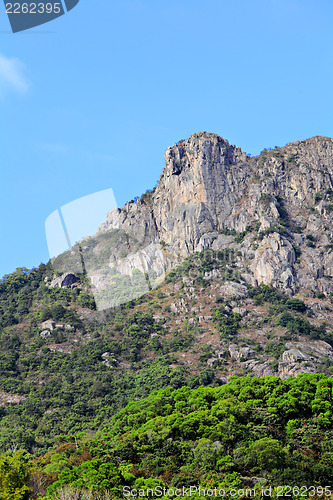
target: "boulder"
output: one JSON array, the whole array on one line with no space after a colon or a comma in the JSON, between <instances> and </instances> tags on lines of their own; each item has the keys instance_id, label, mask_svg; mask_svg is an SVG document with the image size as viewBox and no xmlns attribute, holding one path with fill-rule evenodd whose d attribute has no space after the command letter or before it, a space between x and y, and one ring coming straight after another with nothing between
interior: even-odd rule
<instances>
[{"instance_id":1,"label":"boulder","mask_svg":"<svg viewBox=\"0 0 333 500\"><path fill-rule=\"evenodd\" d=\"M40 337L44 339L50 337L52 335L50 331L48 330L44 330L40 333Z\"/></svg>"},{"instance_id":2,"label":"boulder","mask_svg":"<svg viewBox=\"0 0 333 500\"><path fill-rule=\"evenodd\" d=\"M59 277L54 277L50 284L51 288L57 287L66 288L72 288L75 283L79 282L79 279L74 273L70 272L65 272Z\"/></svg>"},{"instance_id":3,"label":"boulder","mask_svg":"<svg viewBox=\"0 0 333 500\"><path fill-rule=\"evenodd\" d=\"M46 329L52 331L56 326L55 322L52 320L47 320L40 324L41 329Z\"/></svg>"}]
</instances>

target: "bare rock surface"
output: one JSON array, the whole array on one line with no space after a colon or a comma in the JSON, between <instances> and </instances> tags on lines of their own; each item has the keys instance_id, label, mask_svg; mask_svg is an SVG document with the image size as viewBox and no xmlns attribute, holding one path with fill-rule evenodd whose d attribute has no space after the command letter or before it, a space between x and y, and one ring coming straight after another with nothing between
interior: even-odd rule
<instances>
[{"instance_id":1,"label":"bare rock surface","mask_svg":"<svg viewBox=\"0 0 333 500\"><path fill-rule=\"evenodd\" d=\"M324 277L333 275L333 249L329 248L333 235L331 194L333 171L333 140L325 137L314 137L305 141L293 142L282 148L269 151L265 149L259 157L252 158L216 134L201 132L167 149L165 156L165 166L156 188L136 201L127 203L122 209L114 209L107 216L107 220L98 234L112 234L116 231L127 237L119 246L115 245L114 254L127 246L127 257L121 262L116 258L118 268L129 274L134 267L144 269L146 264L153 269L163 267L167 270L181 262L183 258L196 251L204 251L209 248L218 251L232 248L243 252L239 265L244 280L253 286L260 283L271 284L294 293L299 289L318 290L327 293L333 290L333 283ZM157 255L152 251L150 245L157 245ZM206 279L213 279L213 275L207 274ZM314 241L314 245L308 245L309 241ZM243 237L234 237L245 233Z\"/></svg>"},{"instance_id":2,"label":"bare rock surface","mask_svg":"<svg viewBox=\"0 0 333 500\"><path fill-rule=\"evenodd\" d=\"M333 348L326 342L318 340L308 340L305 342L288 342L285 344L286 350L282 355L279 365L278 372L280 377L287 378L290 376L294 376L304 372L316 372L316 368L319 362L326 358L333 360Z\"/></svg>"}]
</instances>

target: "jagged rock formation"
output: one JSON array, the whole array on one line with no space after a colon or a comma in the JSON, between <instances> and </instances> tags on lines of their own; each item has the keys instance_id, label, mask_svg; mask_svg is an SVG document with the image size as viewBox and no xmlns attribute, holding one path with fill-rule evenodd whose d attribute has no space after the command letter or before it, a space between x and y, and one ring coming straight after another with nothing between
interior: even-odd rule
<instances>
[{"instance_id":1,"label":"jagged rock formation","mask_svg":"<svg viewBox=\"0 0 333 500\"><path fill-rule=\"evenodd\" d=\"M273 234L269 234L264 238L255 252L254 261L251 267L257 283L262 283L266 284L270 283L275 284L278 282L282 283L283 288L292 288L296 280L293 271L293 266L296 260L295 252L291 243L279 234L274 232Z\"/></svg>"},{"instance_id":2,"label":"jagged rock formation","mask_svg":"<svg viewBox=\"0 0 333 500\"><path fill-rule=\"evenodd\" d=\"M248 283L270 283L293 293L301 289L328 293L333 291L333 284L329 278L333 274L332 213L333 187L332 183L333 167L333 142L331 138L317 137L299 142L294 142L280 149L264 150L259 157L252 158L217 135L203 132L193 135L188 139L169 148L165 154L165 167L155 190L135 202L128 203L121 209L114 209L109 214L99 233L118 231L126 235L126 243L115 248L109 264L119 261L116 252L126 250L127 255L120 265L129 272L136 265L135 256L138 249L153 244L160 244L163 249L165 268L170 269L190 253L207 248L220 249L233 247L244 253L238 264Z\"/></svg>"}]
</instances>

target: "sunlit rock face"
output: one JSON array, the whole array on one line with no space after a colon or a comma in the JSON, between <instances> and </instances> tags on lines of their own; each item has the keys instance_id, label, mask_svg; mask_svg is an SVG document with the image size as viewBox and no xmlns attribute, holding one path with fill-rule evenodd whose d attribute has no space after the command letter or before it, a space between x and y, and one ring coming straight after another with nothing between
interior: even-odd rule
<instances>
[{"instance_id":1,"label":"sunlit rock face","mask_svg":"<svg viewBox=\"0 0 333 500\"><path fill-rule=\"evenodd\" d=\"M217 135L204 132L196 134L167 149L165 153L165 166L156 188L137 201L128 203L121 209L111 210L101 231L105 233L116 230L125 232L127 239L128 253L135 262L135 251L150 244L160 244L163 252L165 269L170 269L191 253L211 248L215 250L233 248L240 250L239 268L247 277L246 282L271 284L294 293L301 288L328 292L333 291L333 284L325 277L333 275L333 253L330 246L333 235L332 215L333 203L333 143L331 138L316 137L271 150L265 150L257 157L252 158ZM123 267L128 270L128 261Z\"/></svg>"},{"instance_id":2,"label":"sunlit rock face","mask_svg":"<svg viewBox=\"0 0 333 500\"><path fill-rule=\"evenodd\" d=\"M68 252L68 268L59 266L62 272L76 272L77 267L83 266L96 292L121 282L120 276L124 277L124 287L130 287L129 280L133 278L133 292L124 294L124 301L158 285L171 268L179 264L191 253L210 249L216 252L232 250L237 254L236 266L245 284L271 284L292 294L302 290L327 294L333 291L333 230L333 142L330 138L316 137L271 150L265 150L257 157L252 158L216 134L201 132L172 146L165 153L165 166L155 189L147 192L139 198L109 212L104 223L95 236L84 238L78 248ZM58 278L57 286L63 286ZM62 264L67 260L61 256Z\"/></svg>"}]
</instances>

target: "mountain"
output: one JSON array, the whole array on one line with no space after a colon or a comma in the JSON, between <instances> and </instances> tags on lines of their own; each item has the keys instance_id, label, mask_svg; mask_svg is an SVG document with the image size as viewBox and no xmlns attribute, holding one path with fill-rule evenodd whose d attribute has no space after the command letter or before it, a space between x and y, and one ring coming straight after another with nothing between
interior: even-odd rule
<instances>
[{"instance_id":1,"label":"mountain","mask_svg":"<svg viewBox=\"0 0 333 500\"><path fill-rule=\"evenodd\" d=\"M110 419L129 403L143 399L154 391L170 387L176 390L186 386L195 392L200 386L223 387L235 376L268 376L267 380L288 379L279 386L289 388L289 376L298 376L307 388L305 372L309 372L314 400L322 372L330 383L333 372L333 285L332 281L333 139L317 137L264 152L253 159L217 135L202 132L172 146L165 153L166 165L156 187L119 209L112 210L96 234L85 238L70 251L35 269L19 269L0 280L0 448L12 456L17 449L23 448L36 455L44 454L42 461L49 465L44 490L58 479L63 466L53 465L60 457L50 458L56 447L67 443L69 450L79 439L83 460L86 440L108 426ZM303 418L318 418L318 426L332 432L331 416L314 402Z\"/></svg>"},{"instance_id":2,"label":"mountain","mask_svg":"<svg viewBox=\"0 0 333 500\"><path fill-rule=\"evenodd\" d=\"M219 250L232 247L243 252L243 257L237 263L239 270L247 275L246 279L251 283L271 284L294 293L301 291L330 293L333 289L329 276L333 275L332 230L333 191L332 186L333 162L333 142L331 138L317 137L271 150L264 150L257 158L251 158L215 134L198 133L170 148L165 153L165 167L155 190L135 203L130 202L121 209L111 210L101 231L123 230L129 239L128 251L132 240L146 246L156 239L163 243L166 268L170 268L192 253L209 248Z\"/></svg>"},{"instance_id":3,"label":"mountain","mask_svg":"<svg viewBox=\"0 0 333 500\"><path fill-rule=\"evenodd\" d=\"M325 362L329 367L333 359L331 302L333 287L332 217L333 205L333 143L331 138L317 137L271 150L265 149L258 157L252 158L217 135L203 132L192 136L169 148L165 154L165 167L155 189L128 203L121 209L114 209L108 213L106 222L94 237L87 238L70 253L60 257L53 263L56 269L75 268L79 273L83 258L92 283L96 301L101 308L138 298L150 289L142 274L131 282L129 278L136 271L146 272L153 288L158 285L166 303L164 315L155 314L166 330L181 331L185 321L208 332L201 335L211 354L207 361L210 367L221 364L220 360L224 357L224 375L230 372L226 367L224 352L232 358L231 371L242 369L259 376L275 373L284 378L306 371L315 371ZM216 336L208 341L207 337L223 327L216 322L216 304L224 304L223 317L226 324L235 318L235 331L242 330L242 344L231 335ZM298 311L313 319L301 319L306 323L295 325L302 320L287 316L288 302L290 311ZM198 361L183 353L184 360L197 366ZM275 305L263 310L257 307L266 302ZM250 343L257 344L256 349L265 351L258 356ZM274 320L274 315L283 310L285 315ZM155 284L149 273L154 273L157 277ZM165 285L175 280L179 281L174 285ZM288 328L287 335L280 327Z\"/></svg>"},{"instance_id":4,"label":"mountain","mask_svg":"<svg viewBox=\"0 0 333 500\"><path fill-rule=\"evenodd\" d=\"M317 137L271 150L266 149L253 159L215 134L199 133L169 148L165 154L165 168L155 189L119 209L112 210L95 238L87 238L84 248L84 259L91 275L93 284L99 290L106 286L107 280L100 258L107 256L106 264L128 274L135 268L143 270L152 269L160 276L178 264L190 254L210 248L216 250L232 248L243 254L237 260L237 267L248 284L270 284L291 294L300 293L312 295L322 293L329 295L333 290L331 276L333 272L332 216L333 200L332 179L333 143L331 138ZM72 256L70 266L78 272L82 272L81 259ZM150 249L147 256L138 249Z\"/></svg>"}]
</instances>

